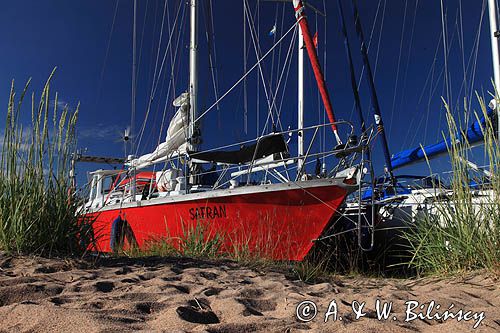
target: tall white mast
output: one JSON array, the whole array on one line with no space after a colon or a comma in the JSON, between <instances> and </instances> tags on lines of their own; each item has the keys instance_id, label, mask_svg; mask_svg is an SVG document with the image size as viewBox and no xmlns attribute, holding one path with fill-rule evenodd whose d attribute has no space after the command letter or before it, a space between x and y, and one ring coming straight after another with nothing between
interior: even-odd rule
<instances>
[{"instance_id":1,"label":"tall white mast","mask_svg":"<svg viewBox=\"0 0 500 333\"><path fill-rule=\"evenodd\" d=\"M497 98L498 96L498 91L500 88L500 71L499 48L499 43L498 39L499 35L498 30L496 12L497 14L496 0L488 0L489 10L490 30L490 34L492 50L492 56L494 72L494 80L497 91ZM500 110L499 103L496 103L496 107L498 123L498 137L500 141Z\"/></svg>"},{"instance_id":2,"label":"tall white mast","mask_svg":"<svg viewBox=\"0 0 500 333\"><path fill-rule=\"evenodd\" d=\"M137 0L134 0L133 17L133 51L132 86L132 95L131 116L130 135L131 141L130 139L131 154L135 154L134 147L134 143L133 136L135 129L135 124L136 102L136 70L137 66L136 61L136 46L137 14ZM136 173L134 167L131 174L132 180L131 193L132 197L132 201L136 201Z\"/></svg>"},{"instance_id":3,"label":"tall white mast","mask_svg":"<svg viewBox=\"0 0 500 333\"><path fill-rule=\"evenodd\" d=\"M198 48L198 0L190 0L190 74L189 88L190 100L190 116L189 137L192 138L196 128L195 120L198 116L198 105L197 101L198 97L198 62L197 58ZM190 150L196 150L197 148L195 144L190 144Z\"/></svg>"},{"instance_id":4,"label":"tall white mast","mask_svg":"<svg viewBox=\"0 0 500 333\"><path fill-rule=\"evenodd\" d=\"M302 130L304 126L304 49L305 49L303 36L301 27L299 25L298 42L298 131L298 159L297 170L299 173L301 169L304 162L302 158L304 154L304 134Z\"/></svg>"},{"instance_id":5,"label":"tall white mast","mask_svg":"<svg viewBox=\"0 0 500 333\"><path fill-rule=\"evenodd\" d=\"M131 152L134 153L134 145L133 134L135 134L135 124L136 102L136 70L137 66L136 59L136 39L137 17L137 2L138 1L134 0L133 7L133 34L132 38L133 46L132 72L132 85L131 90L132 88L131 95L131 113L130 136L130 140Z\"/></svg>"}]
</instances>

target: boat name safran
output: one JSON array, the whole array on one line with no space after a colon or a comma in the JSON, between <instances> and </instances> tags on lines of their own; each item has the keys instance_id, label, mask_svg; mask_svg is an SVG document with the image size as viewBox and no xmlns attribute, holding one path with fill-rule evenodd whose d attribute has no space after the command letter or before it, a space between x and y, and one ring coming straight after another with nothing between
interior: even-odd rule
<instances>
[{"instance_id":1,"label":"boat name safran","mask_svg":"<svg viewBox=\"0 0 500 333\"><path fill-rule=\"evenodd\" d=\"M189 209L190 218L191 220L202 219L207 219L226 218L227 216L226 211L226 207L225 205L221 205L217 206L212 206L193 207Z\"/></svg>"}]
</instances>

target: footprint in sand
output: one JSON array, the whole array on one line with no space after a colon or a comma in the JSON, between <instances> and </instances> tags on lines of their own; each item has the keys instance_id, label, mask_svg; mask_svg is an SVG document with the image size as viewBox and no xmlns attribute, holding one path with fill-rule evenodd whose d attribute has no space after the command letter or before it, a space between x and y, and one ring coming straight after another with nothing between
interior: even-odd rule
<instances>
[{"instance_id":1,"label":"footprint in sand","mask_svg":"<svg viewBox=\"0 0 500 333\"><path fill-rule=\"evenodd\" d=\"M186 286L181 285L169 284L168 283L167 287L171 287L174 288L180 292L185 294L189 294L190 292L190 288Z\"/></svg>"},{"instance_id":2,"label":"footprint in sand","mask_svg":"<svg viewBox=\"0 0 500 333\"><path fill-rule=\"evenodd\" d=\"M170 268L173 273L178 274L182 274L183 272L183 268L176 266L174 266Z\"/></svg>"},{"instance_id":3,"label":"footprint in sand","mask_svg":"<svg viewBox=\"0 0 500 333\"><path fill-rule=\"evenodd\" d=\"M83 307L85 310L85 308L93 310L99 310L104 308L104 303L99 301L93 301L95 302L85 303L82 305L82 309Z\"/></svg>"},{"instance_id":4,"label":"footprint in sand","mask_svg":"<svg viewBox=\"0 0 500 333\"><path fill-rule=\"evenodd\" d=\"M123 267L116 271L115 274L118 275L124 275L132 272L133 271L130 267L126 266L123 266Z\"/></svg>"},{"instance_id":5,"label":"footprint in sand","mask_svg":"<svg viewBox=\"0 0 500 333\"><path fill-rule=\"evenodd\" d=\"M0 288L0 306L4 306L25 301L30 301L42 299L58 295L63 291L63 287L56 284L21 284L8 287L4 287Z\"/></svg>"},{"instance_id":6,"label":"footprint in sand","mask_svg":"<svg viewBox=\"0 0 500 333\"><path fill-rule=\"evenodd\" d=\"M208 272L202 271L201 273L200 271L200 276L208 280L213 280L217 279L218 275L217 274L212 272Z\"/></svg>"},{"instance_id":7,"label":"footprint in sand","mask_svg":"<svg viewBox=\"0 0 500 333\"><path fill-rule=\"evenodd\" d=\"M182 279L182 277L177 275L176 276L166 277L162 277L162 280L165 281L169 282L176 281L181 281Z\"/></svg>"},{"instance_id":8,"label":"footprint in sand","mask_svg":"<svg viewBox=\"0 0 500 333\"><path fill-rule=\"evenodd\" d=\"M263 316L263 312L269 311L273 311L277 308L277 303L272 300L250 299L235 299L240 303L245 306L245 309L242 316L248 316L252 315Z\"/></svg>"},{"instance_id":9,"label":"footprint in sand","mask_svg":"<svg viewBox=\"0 0 500 333\"><path fill-rule=\"evenodd\" d=\"M47 274L55 273L61 271L66 271L70 269L61 265L45 265L47 266L36 267L38 268L34 269L34 273L38 273Z\"/></svg>"},{"instance_id":10,"label":"footprint in sand","mask_svg":"<svg viewBox=\"0 0 500 333\"><path fill-rule=\"evenodd\" d=\"M124 283L135 283L139 282L139 279L137 278L124 278L126 279L122 279L121 282Z\"/></svg>"},{"instance_id":11,"label":"footprint in sand","mask_svg":"<svg viewBox=\"0 0 500 333\"><path fill-rule=\"evenodd\" d=\"M0 281L0 287L4 287L15 286L25 284L33 283L39 280L33 277L26 277L22 276L24 277L16 277L12 278L2 281Z\"/></svg>"},{"instance_id":12,"label":"footprint in sand","mask_svg":"<svg viewBox=\"0 0 500 333\"><path fill-rule=\"evenodd\" d=\"M180 318L184 320L192 323L207 324L213 324L220 323L220 321L216 314L211 309L209 301L205 299L196 299L188 302L188 306L182 306L177 308L176 311Z\"/></svg>"},{"instance_id":13,"label":"footprint in sand","mask_svg":"<svg viewBox=\"0 0 500 333\"><path fill-rule=\"evenodd\" d=\"M259 316L263 316L263 312L269 311L273 311L277 308L277 304L274 300L264 299L260 299L265 293L261 290L252 288L248 288L240 292L240 298L236 298L236 301L243 305L244 305L245 309L242 314L244 316L248 316L252 315Z\"/></svg>"},{"instance_id":14,"label":"footprint in sand","mask_svg":"<svg viewBox=\"0 0 500 333\"><path fill-rule=\"evenodd\" d=\"M115 286L113 282L107 281L99 281L94 284L95 289L100 292L108 293L112 291L113 290Z\"/></svg>"},{"instance_id":15,"label":"footprint in sand","mask_svg":"<svg viewBox=\"0 0 500 333\"><path fill-rule=\"evenodd\" d=\"M261 290L252 288L248 288L246 289L245 289L240 292L240 296L243 298L258 298L263 296L264 294L265 293Z\"/></svg>"},{"instance_id":16,"label":"footprint in sand","mask_svg":"<svg viewBox=\"0 0 500 333\"><path fill-rule=\"evenodd\" d=\"M152 302L142 302L144 303L139 303L135 304L135 309L139 312L143 314L151 314L155 308L156 303Z\"/></svg>"},{"instance_id":17,"label":"footprint in sand","mask_svg":"<svg viewBox=\"0 0 500 333\"><path fill-rule=\"evenodd\" d=\"M138 276L139 279L143 281L146 281L156 278L156 274L150 272L146 272L146 273L139 275Z\"/></svg>"},{"instance_id":18,"label":"footprint in sand","mask_svg":"<svg viewBox=\"0 0 500 333\"><path fill-rule=\"evenodd\" d=\"M55 305L59 306L67 303L72 302L70 301L72 300L67 297L63 297L57 296L49 299L49 301Z\"/></svg>"},{"instance_id":19,"label":"footprint in sand","mask_svg":"<svg viewBox=\"0 0 500 333\"><path fill-rule=\"evenodd\" d=\"M203 294L208 297L210 296L214 296L219 295L219 293L224 289L222 288L211 287L202 291Z\"/></svg>"}]
</instances>

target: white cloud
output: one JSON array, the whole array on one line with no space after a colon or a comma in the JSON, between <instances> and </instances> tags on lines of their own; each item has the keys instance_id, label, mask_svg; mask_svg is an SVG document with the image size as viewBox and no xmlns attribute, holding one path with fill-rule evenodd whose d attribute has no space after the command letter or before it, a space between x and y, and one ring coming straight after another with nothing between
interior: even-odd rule
<instances>
[{"instance_id":1,"label":"white cloud","mask_svg":"<svg viewBox=\"0 0 500 333\"><path fill-rule=\"evenodd\" d=\"M62 112L66 107L70 113L75 111L73 107L71 107L70 103L67 102L67 101L60 99L58 99L57 102L57 110L58 112ZM49 102L49 106L53 109L55 102L55 100L50 100Z\"/></svg>"},{"instance_id":2,"label":"white cloud","mask_svg":"<svg viewBox=\"0 0 500 333\"><path fill-rule=\"evenodd\" d=\"M97 123L91 127L77 128L77 133L78 139L108 139L116 141L120 139L120 134L123 129L116 125L110 125L101 123Z\"/></svg>"}]
</instances>

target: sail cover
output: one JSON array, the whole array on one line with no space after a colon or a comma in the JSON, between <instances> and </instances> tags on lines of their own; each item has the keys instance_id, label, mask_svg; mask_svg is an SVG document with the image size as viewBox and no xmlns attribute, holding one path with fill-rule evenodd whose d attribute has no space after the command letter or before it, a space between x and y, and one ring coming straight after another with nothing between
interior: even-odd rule
<instances>
[{"instance_id":1,"label":"sail cover","mask_svg":"<svg viewBox=\"0 0 500 333\"><path fill-rule=\"evenodd\" d=\"M175 152L182 153L186 153L187 139L188 117L190 105L189 102L189 93L184 93L174 100L173 105L178 108L168 127L166 139L151 153L143 155L130 161L129 165L138 169L147 167L162 160Z\"/></svg>"},{"instance_id":2,"label":"sail cover","mask_svg":"<svg viewBox=\"0 0 500 333\"><path fill-rule=\"evenodd\" d=\"M242 164L250 162L255 158L255 160L277 153L282 153L287 152L287 147L282 135L280 134L271 134L260 138L255 144L247 146L242 145L239 150L223 151L190 152L189 154L191 158L203 161L228 164Z\"/></svg>"},{"instance_id":3,"label":"sail cover","mask_svg":"<svg viewBox=\"0 0 500 333\"><path fill-rule=\"evenodd\" d=\"M399 168L419 161L425 159L425 155L429 159L437 157L448 152L448 148L451 143L451 138L447 137L446 139L434 144L422 147L418 147L402 151L396 154L391 158L391 162L393 169ZM486 125L486 120L483 115L479 120L477 120L463 133L457 134L457 139L462 141L465 137L470 144L481 142L484 138L482 130ZM492 109L488 109L487 116L491 119L494 113Z\"/></svg>"}]
</instances>

